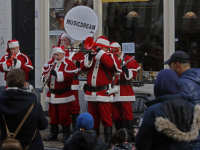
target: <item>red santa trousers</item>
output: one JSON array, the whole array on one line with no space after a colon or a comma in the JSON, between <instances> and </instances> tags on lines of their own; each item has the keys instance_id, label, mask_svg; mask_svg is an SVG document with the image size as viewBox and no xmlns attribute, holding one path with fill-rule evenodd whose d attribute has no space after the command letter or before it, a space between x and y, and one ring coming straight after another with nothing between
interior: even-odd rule
<instances>
[{"instance_id":1,"label":"red santa trousers","mask_svg":"<svg viewBox=\"0 0 200 150\"><path fill-rule=\"evenodd\" d=\"M48 124L53 125L57 125L59 124L63 126L70 125L72 121L71 120L71 115L70 117L71 111L71 102L67 103L57 104L53 104L49 103L49 109L50 123Z\"/></svg>"},{"instance_id":2,"label":"red santa trousers","mask_svg":"<svg viewBox=\"0 0 200 150\"><path fill-rule=\"evenodd\" d=\"M126 101L124 102L114 102L111 104L112 108L112 116L114 120L115 121L119 121L117 122L123 121L123 117L124 117L124 121L130 120L131 122L133 119L132 104L132 102L130 101Z\"/></svg>"},{"instance_id":3,"label":"red santa trousers","mask_svg":"<svg viewBox=\"0 0 200 150\"><path fill-rule=\"evenodd\" d=\"M76 100L71 102L71 106L72 110L71 108L71 114L79 114L80 110L79 99L78 90L72 90L73 95L74 95Z\"/></svg>"},{"instance_id":4,"label":"red santa trousers","mask_svg":"<svg viewBox=\"0 0 200 150\"><path fill-rule=\"evenodd\" d=\"M100 118L102 122L102 123L104 127L112 127L113 125L111 114L112 113L111 108L111 103L109 102L92 102L88 101L88 109L89 113L93 116L94 120L94 129L98 129L100 125Z\"/></svg>"}]
</instances>

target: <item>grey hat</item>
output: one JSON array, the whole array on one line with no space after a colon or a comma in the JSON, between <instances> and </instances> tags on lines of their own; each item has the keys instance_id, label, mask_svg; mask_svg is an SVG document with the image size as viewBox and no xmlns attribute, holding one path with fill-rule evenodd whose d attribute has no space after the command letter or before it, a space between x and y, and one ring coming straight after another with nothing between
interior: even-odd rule
<instances>
[{"instance_id":1,"label":"grey hat","mask_svg":"<svg viewBox=\"0 0 200 150\"><path fill-rule=\"evenodd\" d=\"M168 60L163 63L164 65L169 64L173 62L186 63L190 63L189 56L188 54L182 51L177 51L173 53Z\"/></svg>"}]
</instances>

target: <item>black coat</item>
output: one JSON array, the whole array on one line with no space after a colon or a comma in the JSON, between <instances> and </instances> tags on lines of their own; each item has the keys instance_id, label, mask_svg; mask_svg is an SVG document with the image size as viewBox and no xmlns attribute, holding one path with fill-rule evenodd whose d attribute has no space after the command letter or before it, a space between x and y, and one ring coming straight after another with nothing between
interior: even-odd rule
<instances>
[{"instance_id":1,"label":"black coat","mask_svg":"<svg viewBox=\"0 0 200 150\"><path fill-rule=\"evenodd\" d=\"M0 95L0 114L4 114L8 128L11 133L15 133L14 132L24 116L27 112L33 102L35 102L33 109L29 115L18 133L16 137L17 141L18 139L22 145L24 149L30 142L33 136L36 129L37 129L37 132L35 137L30 146L29 150L43 150L44 148L41 136L39 130L43 130L47 128L48 124L48 122L45 116L44 115L43 110L41 105L38 101L37 103L37 98L35 94L34 93L17 91L18 90L4 90ZM4 123L2 115L0 115L0 119L1 139L2 141L6 139L6 134L5 123Z\"/></svg>"},{"instance_id":2,"label":"black coat","mask_svg":"<svg viewBox=\"0 0 200 150\"><path fill-rule=\"evenodd\" d=\"M66 141L64 145L63 150L104 150L105 148L104 149L104 144L102 140L101 139L97 137L96 132L93 130L87 130L89 131L82 132L78 131L74 133L72 137L71 137Z\"/></svg>"}]
</instances>

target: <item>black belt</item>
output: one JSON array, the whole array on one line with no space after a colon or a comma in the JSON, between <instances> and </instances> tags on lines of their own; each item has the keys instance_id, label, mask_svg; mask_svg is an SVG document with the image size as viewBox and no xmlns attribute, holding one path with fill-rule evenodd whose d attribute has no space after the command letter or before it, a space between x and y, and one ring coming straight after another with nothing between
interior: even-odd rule
<instances>
[{"instance_id":1,"label":"black belt","mask_svg":"<svg viewBox=\"0 0 200 150\"><path fill-rule=\"evenodd\" d=\"M77 75L75 76L74 76L73 80L78 80L78 75Z\"/></svg>"},{"instance_id":2,"label":"black belt","mask_svg":"<svg viewBox=\"0 0 200 150\"><path fill-rule=\"evenodd\" d=\"M60 89L49 89L49 92L55 94L61 94L67 92L71 90L71 86L69 87L68 87Z\"/></svg>"},{"instance_id":3,"label":"black belt","mask_svg":"<svg viewBox=\"0 0 200 150\"><path fill-rule=\"evenodd\" d=\"M95 92L99 91L108 90L109 89L109 85L105 85L107 86L102 86L98 87L90 86L87 87L87 90L91 92Z\"/></svg>"},{"instance_id":4,"label":"black belt","mask_svg":"<svg viewBox=\"0 0 200 150\"><path fill-rule=\"evenodd\" d=\"M117 85L131 85L131 81L123 80L118 80Z\"/></svg>"}]
</instances>

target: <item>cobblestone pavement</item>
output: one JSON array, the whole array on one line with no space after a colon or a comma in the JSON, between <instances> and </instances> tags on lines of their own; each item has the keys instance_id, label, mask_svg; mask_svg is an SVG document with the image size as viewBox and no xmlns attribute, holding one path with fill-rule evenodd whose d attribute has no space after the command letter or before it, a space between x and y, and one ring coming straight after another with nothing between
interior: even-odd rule
<instances>
[{"instance_id":1,"label":"cobblestone pavement","mask_svg":"<svg viewBox=\"0 0 200 150\"><path fill-rule=\"evenodd\" d=\"M63 134L61 133L59 133L58 138L58 140L56 141L43 141L44 147L45 150L59 150L63 148L64 144L63 142L62 144L62 138ZM50 124L47 129L43 130L40 131L42 138L47 137L49 135L50 131ZM100 139L101 137L104 142L104 138L103 127L101 124L100 129ZM113 134L115 130L116 129L113 129ZM62 126L59 126L59 130L61 127ZM72 130L72 127L71 128Z\"/></svg>"}]
</instances>

